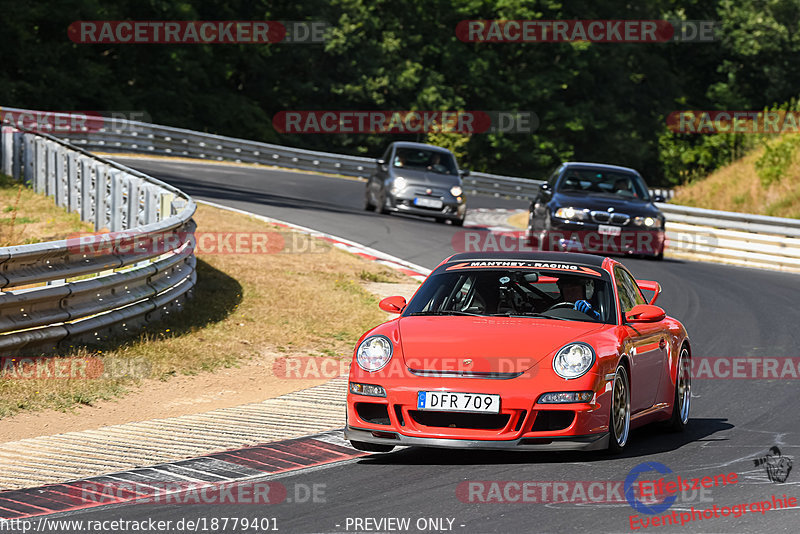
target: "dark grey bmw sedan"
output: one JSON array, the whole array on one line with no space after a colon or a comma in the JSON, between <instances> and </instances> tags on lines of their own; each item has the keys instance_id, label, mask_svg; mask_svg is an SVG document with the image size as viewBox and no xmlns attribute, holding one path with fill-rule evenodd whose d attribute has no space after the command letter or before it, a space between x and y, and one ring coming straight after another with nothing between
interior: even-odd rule
<instances>
[{"instance_id":1,"label":"dark grey bmw sedan","mask_svg":"<svg viewBox=\"0 0 800 534\"><path fill-rule=\"evenodd\" d=\"M467 176L469 171L459 170L454 156L449 150L432 145L408 142L392 142L382 157L377 160L377 168L367 181L365 195L365 210L377 210L381 213L396 212L435 218L437 222L451 221L453 225L463 226L466 210L466 201L462 187L462 176Z\"/></svg>"}]
</instances>

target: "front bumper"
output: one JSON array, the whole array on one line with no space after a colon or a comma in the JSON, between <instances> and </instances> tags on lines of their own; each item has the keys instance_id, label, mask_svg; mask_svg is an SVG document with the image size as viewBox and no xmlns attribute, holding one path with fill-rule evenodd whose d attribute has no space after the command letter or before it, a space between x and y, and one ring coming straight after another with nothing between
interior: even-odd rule
<instances>
[{"instance_id":1,"label":"front bumper","mask_svg":"<svg viewBox=\"0 0 800 534\"><path fill-rule=\"evenodd\" d=\"M466 212L466 202L462 196L460 202L457 197L449 195L439 196L422 196L418 198L428 198L434 200L439 200L443 203L441 208L437 208L421 207L414 204L414 199L419 197L412 194L403 192L396 194L389 194L387 197L387 209L394 212L403 213L420 216L434 217L453 220L464 219Z\"/></svg>"},{"instance_id":2,"label":"front bumper","mask_svg":"<svg viewBox=\"0 0 800 534\"><path fill-rule=\"evenodd\" d=\"M611 399L609 383L602 374L591 372L580 378L568 381L556 376L549 368L541 372L535 367L515 377L499 379L431 376L420 376L403 369L398 373L397 367L383 375L351 370L350 381L381 386L385 391L386 397L374 397L348 392L346 439L386 445L461 448L556 450L589 450L606 447ZM441 391L500 395L500 412L495 414L419 410L417 404L419 391ZM542 393L559 391L595 391L593 401L584 403L545 404L537 402Z\"/></svg>"},{"instance_id":3,"label":"front bumper","mask_svg":"<svg viewBox=\"0 0 800 534\"><path fill-rule=\"evenodd\" d=\"M384 436L375 436L374 431L347 426L344 432L345 439L370 443L399 446L415 446L441 448L504 450L556 450L560 451L575 450L600 450L608 448L609 432L596 435L543 438L520 438L513 440L478 440L435 438L408 436L398 433L382 431L378 433ZM388 434L393 434L395 438L389 438Z\"/></svg>"},{"instance_id":4,"label":"front bumper","mask_svg":"<svg viewBox=\"0 0 800 534\"><path fill-rule=\"evenodd\" d=\"M588 223L575 223L555 220L539 235L531 236L534 241L533 245L542 250L593 253L616 255L628 255L632 254L652 256L658 256L663 254L665 242L665 234L663 229L647 229L639 227L619 227L619 235L615 236L600 233L600 225Z\"/></svg>"}]
</instances>

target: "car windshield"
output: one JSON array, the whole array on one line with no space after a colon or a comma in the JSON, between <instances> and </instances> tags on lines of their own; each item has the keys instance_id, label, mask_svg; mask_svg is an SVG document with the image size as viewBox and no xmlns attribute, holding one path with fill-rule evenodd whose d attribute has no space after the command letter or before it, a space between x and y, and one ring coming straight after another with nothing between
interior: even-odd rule
<instances>
[{"instance_id":1,"label":"car windshield","mask_svg":"<svg viewBox=\"0 0 800 534\"><path fill-rule=\"evenodd\" d=\"M587 321L607 323L615 323L615 311L610 283L606 279L595 276L509 269L457 271L445 272L431 276L419 290L403 312L403 316L432 315L458 315L536 317L557 320ZM588 306L582 312L575 308L583 308L583 304L575 304L583 300Z\"/></svg>"},{"instance_id":2,"label":"car windshield","mask_svg":"<svg viewBox=\"0 0 800 534\"><path fill-rule=\"evenodd\" d=\"M413 168L425 170L441 174L458 175L456 164L452 155L446 152L432 150L405 148L396 148L393 166L399 168Z\"/></svg>"},{"instance_id":3,"label":"car windshield","mask_svg":"<svg viewBox=\"0 0 800 534\"><path fill-rule=\"evenodd\" d=\"M559 191L566 192L576 192L597 193L632 199L649 200L649 193L641 179L636 174L620 172L612 172L595 169L567 169L560 183Z\"/></svg>"}]
</instances>

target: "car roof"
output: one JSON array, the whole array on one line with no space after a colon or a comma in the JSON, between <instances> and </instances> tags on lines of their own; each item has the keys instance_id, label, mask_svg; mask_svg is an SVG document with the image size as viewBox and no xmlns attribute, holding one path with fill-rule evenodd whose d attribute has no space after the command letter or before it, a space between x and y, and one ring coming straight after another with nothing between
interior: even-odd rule
<instances>
[{"instance_id":1,"label":"car roof","mask_svg":"<svg viewBox=\"0 0 800 534\"><path fill-rule=\"evenodd\" d=\"M563 165L569 168L599 169L608 170L621 171L639 174L635 169L630 168L621 166L606 164L586 162L564 162Z\"/></svg>"},{"instance_id":2,"label":"car roof","mask_svg":"<svg viewBox=\"0 0 800 534\"><path fill-rule=\"evenodd\" d=\"M579 253L565 252L555 252L533 251L531 252L473 252L456 254L448 259L447 263L464 261L487 260L514 261L514 260L529 261L556 262L578 264L603 268L603 264L606 259L604 256Z\"/></svg>"},{"instance_id":3,"label":"car roof","mask_svg":"<svg viewBox=\"0 0 800 534\"><path fill-rule=\"evenodd\" d=\"M448 149L434 145L422 143L402 141L398 141L391 143L396 147L418 149L424 149L428 150L433 149L448 153L451 153Z\"/></svg>"}]
</instances>

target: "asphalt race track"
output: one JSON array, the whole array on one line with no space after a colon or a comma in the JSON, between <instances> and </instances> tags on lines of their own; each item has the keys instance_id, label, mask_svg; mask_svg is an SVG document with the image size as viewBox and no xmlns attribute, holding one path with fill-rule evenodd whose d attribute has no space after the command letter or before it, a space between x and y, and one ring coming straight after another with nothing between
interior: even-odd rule
<instances>
[{"instance_id":1,"label":"asphalt race track","mask_svg":"<svg viewBox=\"0 0 800 534\"><path fill-rule=\"evenodd\" d=\"M765 470L752 461L777 444L785 455L797 458L800 451L800 380L694 380L691 420L684 434L668 434L655 427L634 431L625 453L617 458L594 453L513 453L406 449L287 474L274 479L286 486L290 499L295 488L324 484L324 502L286 502L270 505L126 505L71 513L70 519L166 519L230 517L275 518L280 532L504 532L630 532L630 516L652 517L634 510L627 502L503 503L462 502L456 490L463 481L592 481L620 483L641 462L660 462L685 479L738 472L738 483L700 493L695 490L685 493L667 512L719 507L769 500L774 496L800 497L800 467L795 467L784 484L771 482ZM176 186L195 197L266 215L347 238L429 268L452 253L452 236L463 229L410 217L363 212L363 182L302 173L235 166L123 158L123 162ZM666 260L662 262L632 259L624 261L639 278L659 280L664 290L658 303L687 326L692 340L694 356L800 357L800 278L794 275L709 264ZM797 532L800 512L798 508L707 519L679 526L655 526L641 530L665 532ZM521 208L526 203L471 196L468 207ZM409 518L408 530L395 530L395 523L356 522L354 518Z\"/></svg>"}]
</instances>

